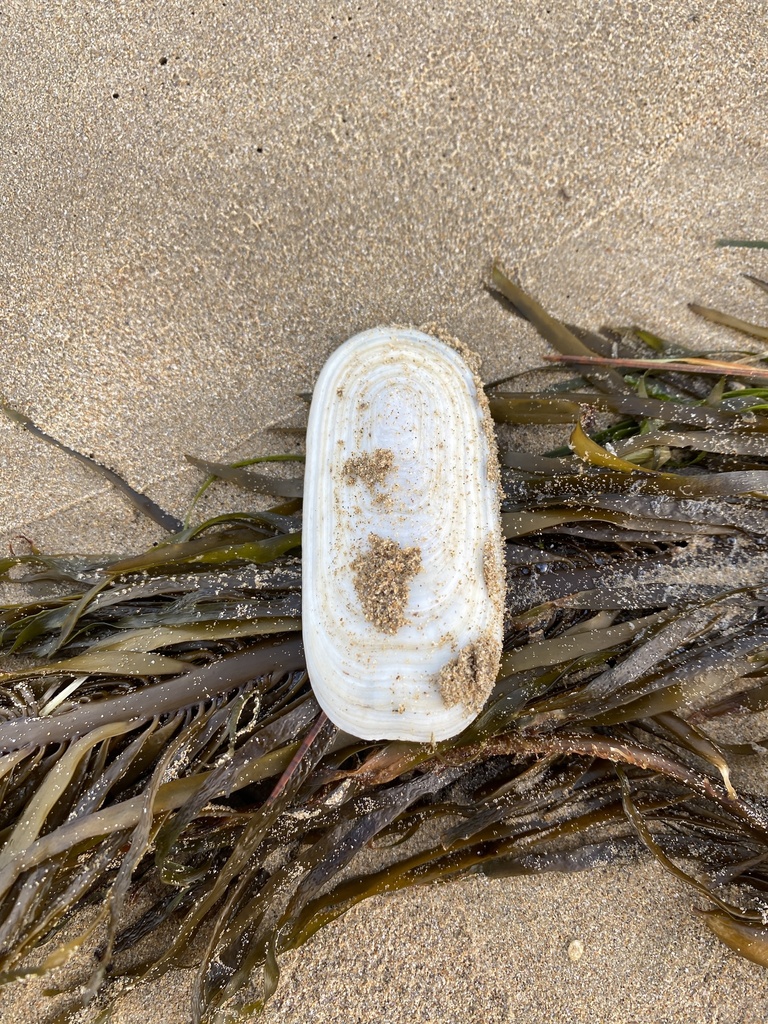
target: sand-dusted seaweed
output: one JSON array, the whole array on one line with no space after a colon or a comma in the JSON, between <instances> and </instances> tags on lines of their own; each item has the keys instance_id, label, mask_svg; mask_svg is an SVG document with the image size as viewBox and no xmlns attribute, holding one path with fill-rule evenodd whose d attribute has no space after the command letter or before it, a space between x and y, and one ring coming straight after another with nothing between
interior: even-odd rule
<instances>
[{"instance_id":1,"label":"sand-dusted seaweed","mask_svg":"<svg viewBox=\"0 0 768 1024\"><path fill-rule=\"evenodd\" d=\"M8 657L0 686L0 982L48 972L84 945L96 951L95 965L52 1011L65 1021L82 1005L97 1019L120 991L182 964L197 966L190 1017L197 1022L261 1008L277 986L279 957L367 896L479 872L491 876L578 870L635 856L644 848L687 885L714 934L743 955L768 967L768 801L763 787L767 742L737 735L745 719L768 709L768 394L765 353L754 325L703 314L751 337L741 353L703 353L632 327L591 334L556 321L496 266L491 283L552 344L567 373L542 366L540 389L511 391L512 377L486 387L498 423L561 425L568 442L542 454L515 450L513 437L502 436L503 520L508 574L502 669L489 702L465 733L436 745L361 741L336 731L313 699L300 640L300 480L251 474L248 459L232 466L192 460L212 477L288 498L270 510L219 516L196 526L180 522L125 485L123 492L171 533L149 552L118 557L52 556L34 550L0 560L0 573L28 591L25 600L0 608L0 642ZM736 767L756 780L752 793L732 783Z\"/></svg>"}]
</instances>

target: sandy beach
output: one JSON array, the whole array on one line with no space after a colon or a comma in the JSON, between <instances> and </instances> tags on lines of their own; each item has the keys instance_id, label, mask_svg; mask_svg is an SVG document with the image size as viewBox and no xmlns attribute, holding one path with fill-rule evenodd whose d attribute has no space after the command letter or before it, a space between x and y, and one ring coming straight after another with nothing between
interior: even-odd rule
<instances>
[{"instance_id":1,"label":"sandy beach","mask_svg":"<svg viewBox=\"0 0 768 1024\"><path fill-rule=\"evenodd\" d=\"M225 2L51 5L29 0L0 10L1 141L0 388L3 398L50 433L113 468L176 515L183 515L200 480L183 453L216 459L285 451L287 442L264 428L293 418L329 352L351 334L376 324L437 322L481 354L486 379L536 366L547 348L530 326L496 303L485 288L491 260L498 257L551 313L585 327L638 323L666 337L720 347L729 334L692 316L686 303L696 301L765 323L767 297L740 275L768 278L768 251L715 248L717 238L768 238L768 8L764 0L709 4L594 0L425 3ZM697 898L648 861L576 875L465 882L370 900L284 959L281 984L263 1022L397 1024L709 1022L747 1024L768 1020L768 973L723 948L693 911ZM0 544L4 551L24 536L44 550L141 550L160 535L99 477L0 418ZM188 977L183 971L123 998L115 1021L185 1022ZM39 985L23 985L0 996L0 1019L22 1024L47 1020ZM253 497L219 487L200 512L252 503Z\"/></svg>"}]
</instances>

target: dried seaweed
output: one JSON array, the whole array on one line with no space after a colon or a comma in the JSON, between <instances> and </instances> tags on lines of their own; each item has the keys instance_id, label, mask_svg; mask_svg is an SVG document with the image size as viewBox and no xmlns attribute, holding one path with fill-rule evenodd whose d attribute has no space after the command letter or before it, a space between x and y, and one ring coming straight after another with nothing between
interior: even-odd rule
<instances>
[{"instance_id":1,"label":"dried seaweed","mask_svg":"<svg viewBox=\"0 0 768 1024\"><path fill-rule=\"evenodd\" d=\"M300 480L252 474L246 467L273 457L224 464L192 459L208 476L199 494L216 478L290 499L266 511L238 513L184 526L126 484L121 490L171 533L148 552L117 557L53 556L36 551L0 560L0 574L35 595L0 608L0 648L9 655L0 686L0 980L6 984L61 964L85 944L97 953L90 976L70 997L61 1020L85 1005L96 1019L121 991L195 958L191 1021L213 1020L260 1009L277 986L279 957L367 896L477 873L494 876L580 870L649 852L690 887L712 932L744 957L768 965L768 799L734 788L730 771L742 758L765 759L762 743L716 743L709 723L768 709L768 388L744 385L766 375L761 351L711 357L636 328L609 331L611 342L553 319L497 267L492 284L541 332L577 376L561 379L540 392L505 391L511 376L487 386L492 413L500 422L568 424L569 446L543 454L502 449L503 520L508 568L504 656L496 688L475 722L461 735L433 746L394 742L367 743L338 732L314 702L300 638ZM73 910L87 903L93 910L74 930ZM612 421L595 430L595 413Z\"/></svg>"}]
</instances>

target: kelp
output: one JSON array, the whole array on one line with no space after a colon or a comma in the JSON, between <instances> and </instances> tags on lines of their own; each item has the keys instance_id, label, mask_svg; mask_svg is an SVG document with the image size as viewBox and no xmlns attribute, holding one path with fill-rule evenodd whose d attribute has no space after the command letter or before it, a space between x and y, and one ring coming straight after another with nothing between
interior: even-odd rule
<instances>
[{"instance_id":1,"label":"kelp","mask_svg":"<svg viewBox=\"0 0 768 1024\"><path fill-rule=\"evenodd\" d=\"M579 870L649 854L690 888L705 922L733 951L768 965L768 798L734 786L732 769L750 759L753 777L768 753L763 741L717 742L711 728L768 710L768 397L762 351L708 354L637 328L609 328L599 335L560 323L495 266L492 285L550 342L570 375L552 379L553 365L539 368L542 390L508 391L515 374L485 386L498 423L551 424L567 433L567 443L549 452L516 451L502 435L502 518L508 566L504 650L497 686L475 722L458 737L433 745L360 741L335 729L313 699L301 642L301 480L251 472L253 463L298 460L264 455L230 464L190 458L207 475L197 497L216 479L289 499L269 509L227 514L193 525L169 515L126 483L121 492L170 532L155 547L135 555L53 556L33 549L0 561L7 585L32 588L26 599L0 607L0 647L8 656L0 683L0 980L6 984L58 967L84 946L96 954L90 968L51 1010L62 1021L84 1006L92 1019L105 1019L119 992L194 961L190 1020L222 1020L259 1010L278 986L280 957L367 897L477 873L492 877ZM11 416L46 442L57 443L11 409Z\"/></svg>"}]
</instances>

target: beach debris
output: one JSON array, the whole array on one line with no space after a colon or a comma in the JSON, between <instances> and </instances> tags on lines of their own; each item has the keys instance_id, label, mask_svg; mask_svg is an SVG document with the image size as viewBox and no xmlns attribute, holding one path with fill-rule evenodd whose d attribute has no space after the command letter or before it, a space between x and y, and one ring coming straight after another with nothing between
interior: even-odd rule
<instances>
[{"instance_id":1,"label":"beach debris","mask_svg":"<svg viewBox=\"0 0 768 1024\"><path fill-rule=\"evenodd\" d=\"M567 955L569 960L573 963L578 963L583 957L585 950L584 942L580 939L577 938L570 941L567 948Z\"/></svg>"},{"instance_id":2,"label":"beach debris","mask_svg":"<svg viewBox=\"0 0 768 1024\"><path fill-rule=\"evenodd\" d=\"M768 705L768 390L761 381L766 351L749 323L729 321L744 343L740 352L705 352L633 326L583 331L554 319L498 266L492 283L566 360L526 371L540 382L533 390L514 391L514 376L486 385L490 411L501 428L499 499L507 579L496 573L497 541L469 547L472 572L503 607L503 654L493 690L466 697L465 683L490 656L474 633L436 673L442 704L470 714L465 729L433 743L353 736L329 720L314 695L302 639L302 481L240 473L269 455L227 464L205 460L201 492L223 477L242 487L289 491L274 508L221 515L195 525L170 515L126 484L121 491L169 534L146 552L117 555L51 555L30 544L0 560L6 585L31 590L0 608L0 648L7 656L0 691L0 984L46 973L86 949L75 989L53 996L56 1019L101 1019L124 988L156 978L198 951L188 1017L193 1023L254 1014L276 990L281 956L369 896L474 874L491 878L623 863L644 851L689 888L710 930L738 954L768 965L765 893L768 888L768 800L761 781L768 751L758 718ZM421 576L431 570L429 540L384 530L391 482L407 482L399 440L359 439L337 460L340 478L368 511L348 552L348 595L369 627L388 641L408 626ZM515 423L552 428L549 450L532 451L516 442ZM396 720L407 714L407 695L388 713Z\"/></svg>"}]
</instances>

